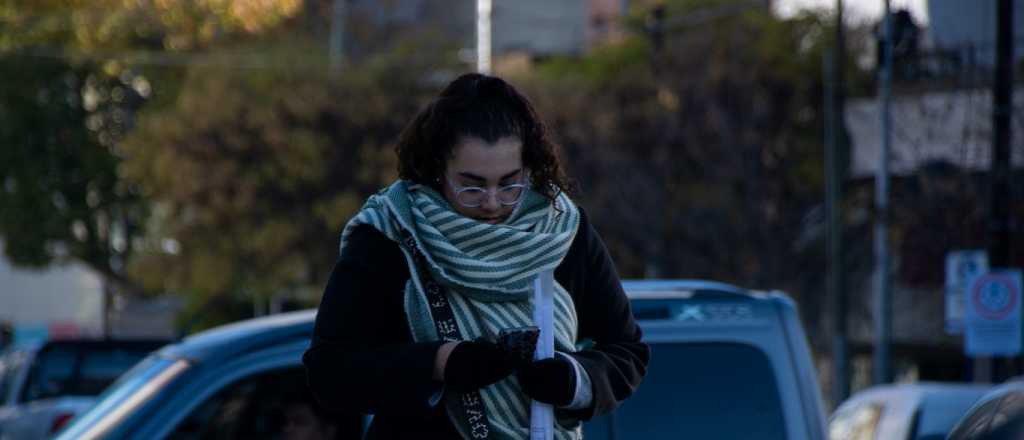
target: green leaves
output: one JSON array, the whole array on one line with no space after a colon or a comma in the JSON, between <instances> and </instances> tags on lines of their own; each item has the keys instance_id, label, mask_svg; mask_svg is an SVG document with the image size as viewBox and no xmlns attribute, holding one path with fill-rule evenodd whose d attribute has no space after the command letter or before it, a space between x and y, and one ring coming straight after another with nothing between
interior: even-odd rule
<instances>
[{"instance_id":1,"label":"green leaves","mask_svg":"<svg viewBox=\"0 0 1024 440\"><path fill-rule=\"evenodd\" d=\"M83 54L107 52L113 50L145 50L194 51L237 38L269 31L302 13L303 0L238 1L224 0L162 0L150 1L120 0L7 0L0 7L0 24L6 32L0 32L0 52L27 48L70 49Z\"/></svg>"},{"instance_id":2,"label":"green leaves","mask_svg":"<svg viewBox=\"0 0 1024 440\"><path fill-rule=\"evenodd\" d=\"M323 37L311 38L300 1L134 0L3 2L0 7L0 118L0 229L7 254L18 263L41 266L62 258L78 258L135 291L174 292L189 296L188 313L212 317L204 326L239 313L238 304L285 294L314 300L337 256L340 230L368 196L397 177L393 145L401 129L454 72L467 67L452 61L451 43L430 32L399 30L415 39L389 40L395 28L371 29L372 22L350 23L356 53L338 75L328 75ZM803 258L789 245L799 233L803 214L821 199L820 51L831 32L818 15L782 20L757 9L742 11L729 1L681 0L667 3L668 19L685 18L666 28L664 47L656 53L642 31L578 57L550 58L512 80L530 96L565 149L569 172L581 182L583 204L602 232L623 274L707 277L760 285L794 278L799 267L782 264ZM644 10L626 20L640 30Z\"/></svg>"},{"instance_id":3,"label":"green leaves","mask_svg":"<svg viewBox=\"0 0 1024 440\"><path fill-rule=\"evenodd\" d=\"M580 180L583 203L607 240L621 272L626 276L694 277L726 280L746 285L790 286L806 281L806 269L818 262L793 245L801 233L805 215L821 201L823 192L821 52L832 32L825 17L810 14L784 20L755 5L736 8L741 2L680 1L666 2L666 33L662 51L653 51L641 33L625 43L599 49L578 60L557 59L538 65L537 75L522 80L565 148L571 175ZM641 18L646 11L637 9L634 15Z\"/></svg>"},{"instance_id":4,"label":"green leaves","mask_svg":"<svg viewBox=\"0 0 1024 440\"><path fill-rule=\"evenodd\" d=\"M147 113L123 144L125 177L142 185L147 196L165 209L142 256L132 264L132 272L159 284L150 287L174 291L200 291L204 296L231 295L244 291L261 298L322 285L336 258L341 228L370 194L394 179L393 141L417 106L420 95L398 95L391 90L419 90L418 86L402 75L367 77L357 72L337 80L312 72L300 76L287 71L243 71L195 68L190 72L175 107ZM170 239L180 244L180 251L172 256L161 244ZM148 274L159 270L165 275L157 278Z\"/></svg>"},{"instance_id":5,"label":"green leaves","mask_svg":"<svg viewBox=\"0 0 1024 440\"><path fill-rule=\"evenodd\" d=\"M144 99L129 85L134 78L130 73L112 78L97 72L94 65L73 65L58 59L24 57L16 55L0 56L0 76L8 80L8 86L0 89L0 111L4 122L0 126L0 236L3 240L5 256L15 264L37 267L68 259L77 259L107 277L115 284L130 289L133 284L123 275L123 263L131 254L130 241L145 219L147 208L134 186L120 181L117 172L118 157L111 147L126 129L127 120Z\"/></svg>"}]
</instances>

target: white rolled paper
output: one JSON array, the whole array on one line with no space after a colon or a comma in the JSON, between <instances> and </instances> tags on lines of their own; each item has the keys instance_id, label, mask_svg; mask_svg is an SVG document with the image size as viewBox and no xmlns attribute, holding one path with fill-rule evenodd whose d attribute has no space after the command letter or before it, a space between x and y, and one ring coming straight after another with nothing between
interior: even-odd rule
<instances>
[{"instance_id":1,"label":"white rolled paper","mask_svg":"<svg viewBox=\"0 0 1024 440\"><path fill-rule=\"evenodd\" d=\"M534 287L534 313L533 318L535 323L540 329L540 335L537 345L534 358L538 360L554 357L554 343L553 306L554 284L553 271L542 271L535 280ZM531 440L553 440L554 428L553 406L533 400L531 404Z\"/></svg>"}]
</instances>

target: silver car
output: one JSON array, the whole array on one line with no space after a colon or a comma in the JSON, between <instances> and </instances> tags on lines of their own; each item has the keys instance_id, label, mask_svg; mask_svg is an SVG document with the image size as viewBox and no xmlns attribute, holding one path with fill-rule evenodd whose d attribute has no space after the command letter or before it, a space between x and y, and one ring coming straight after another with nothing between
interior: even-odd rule
<instances>
[{"instance_id":1,"label":"silver car","mask_svg":"<svg viewBox=\"0 0 1024 440\"><path fill-rule=\"evenodd\" d=\"M0 440L28 440L49 438L74 416L91 406L97 395L120 375L152 351L168 341L66 340L24 345L8 350L0 358Z\"/></svg>"},{"instance_id":2,"label":"silver car","mask_svg":"<svg viewBox=\"0 0 1024 440\"><path fill-rule=\"evenodd\" d=\"M830 440L943 440L952 429L957 420L979 399L990 389L991 385L963 383L926 383L882 385L860 391L842 403L833 414L830 420Z\"/></svg>"}]
</instances>

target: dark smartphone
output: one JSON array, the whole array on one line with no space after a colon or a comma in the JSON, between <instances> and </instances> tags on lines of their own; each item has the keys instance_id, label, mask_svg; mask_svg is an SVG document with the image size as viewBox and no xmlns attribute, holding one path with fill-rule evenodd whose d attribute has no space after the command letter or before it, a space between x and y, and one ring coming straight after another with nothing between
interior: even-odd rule
<instances>
[{"instance_id":1,"label":"dark smartphone","mask_svg":"<svg viewBox=\"0 0 1024 440\"><path fill-rule=\"evenodd\" d=\"M498 337L497 344L510 353L521 363L528 363L533 360L534 354L539 337L540 329L535 326L522 327L502 329L499 333Z\"/></svg>"}]
</instances>

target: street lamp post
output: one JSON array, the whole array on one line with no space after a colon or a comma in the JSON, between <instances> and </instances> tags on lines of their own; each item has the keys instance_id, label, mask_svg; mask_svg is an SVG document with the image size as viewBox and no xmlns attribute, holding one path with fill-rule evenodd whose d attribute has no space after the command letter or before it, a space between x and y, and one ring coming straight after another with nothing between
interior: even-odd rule
<instances>
[{"instance_id":1,"label":"street lamp post","mask_svg":"<svg viewBox=\"0 0 1024 440\"><path fill-rule=\"evenodd\" d=\"M891 116L892 46L892 24L889 0L885 0L881 65L879 71L879 77L882 139L875 181L875 221L874 240L876 267L875 337L873 381L876 385L891 382L891 358L890 354L891 334L891 291L888 232L889 214L889 160L891 145Z\"/></svg>"}]
</instances>

